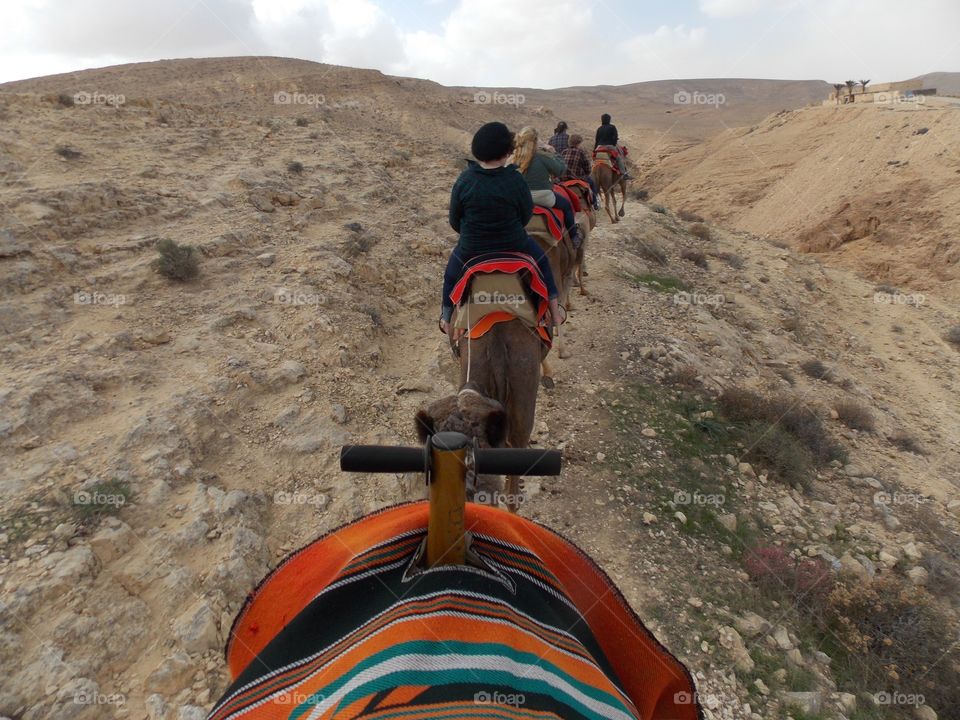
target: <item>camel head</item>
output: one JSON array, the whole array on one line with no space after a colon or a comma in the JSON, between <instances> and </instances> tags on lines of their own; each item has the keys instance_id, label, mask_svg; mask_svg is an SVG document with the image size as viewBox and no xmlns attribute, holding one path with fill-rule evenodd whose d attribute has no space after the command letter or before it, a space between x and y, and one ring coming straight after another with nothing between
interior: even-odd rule
<instances>
[{"instance_id":1,"label":"camel head","mask_svg":"<svg viewBox=\"0 0 960 720\"><path fill-rule=\"evenodd\" d=\"M424 442L428 436L441 432L458 432L477 442L478 446L484 448L503 447L506 438L507 426L507 415L500 403L485 396L474 388L467 385L457 394L435 401L417 412L415 420L419 441Z\"/></svg>"}]
</instances>

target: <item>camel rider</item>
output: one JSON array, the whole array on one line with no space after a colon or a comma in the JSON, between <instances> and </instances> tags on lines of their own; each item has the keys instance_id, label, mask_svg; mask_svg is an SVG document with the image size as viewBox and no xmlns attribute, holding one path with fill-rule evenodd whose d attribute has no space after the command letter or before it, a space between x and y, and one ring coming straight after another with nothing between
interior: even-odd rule
<instances>
[{"instance_id":1,"label":"camel rider","mask_svg":"<svg viewBox=\"0 0 960 720\"><path fill-rule=\"evenodd\" d=\"M533 202L530 190L515 165L506 163L514 148L514 136L503 122L491 122L482 126L473 137L471 150L477 161L468 160L468 166L461 174L452 188L449 210L449 224L459 235L459 240L448 261L444 275L440 327L456 342L465 331L452 327L453 305L449 295L461 276L464 264L476 256L499 252L522 252L536 260L548 292L550 319L553 324L559 323L558 291L549 262L541 247L525 231L533 213Z\"/></svg>"},{"instance_id":2,"label":"camel rider","mask_svg":"<svg viewBox=\"0 0 960 720\"><path fill-rule=\"evenodd\" d=\"M601 125L596 132L594 150L601 146L611 146L617 149L616 160L622 179L630 179L626 169L624 157L618 143L619 139L618 132L616 126L611 123L611 116L605 112L601 117Z\"/></svg>"},{"instance_id":3,"label":"camel rider","mask_svg":"<svg viewBox=\"0 0 960 720\"><path fill-rule=\"evenodd\" d=\"M534 203L543 207L560 209L563 215L565 227L575 247L579 247L581 238L579 229L575 222L575 215L572 204L564 195L553 190L553 177L561 178L566 172L566 164L551 146L539 144L536 130L531 127L525 127L517 134L514 161L528 184Z\"/></svg>"},{"instance_id":4,"label":"camel rider","mask_svg":"<svg viewBox=\"0 0 960 720\"><path fill-rule=\"evenodd\" d=\"M558 153L563 153L569 146L570 137L567 132L568 126L565 121L560 121L556 127L553 136L549 139L548 144Z\"/></svg>"},{"instance_id":5,"label":"camel rider","mask_svg":"<svg viewBox=\"0 0 960 720\"><path fill-rule=\"evenodd\" d=\"M559 153L566 164L567 170L564 177L582 180L588 183L593 195L593 209L599 209L599 197L596 185L591 173L591 163L587 154L581 146L583 139L578 133L570 136L568 148Z\"/></svg>"}]
</instances>

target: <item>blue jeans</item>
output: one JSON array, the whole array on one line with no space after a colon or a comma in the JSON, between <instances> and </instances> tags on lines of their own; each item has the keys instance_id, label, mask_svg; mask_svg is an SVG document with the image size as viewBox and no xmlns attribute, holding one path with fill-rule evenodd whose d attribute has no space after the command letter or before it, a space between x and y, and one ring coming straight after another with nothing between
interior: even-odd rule
<instances>
[{"instance_id":1,"label":"blue jeans","mask_svg":"<svg viewBox=\"0 0 960 720\"><path fill-rule=\"evenodd\" d=\"M458 244L451 253L444 274L442 297L442 319L448 321L452 318L453 304L450 298L450 294L462 275L464 265L470 260L478 256L488 254L496 254L485 251L472 252L461 250ZM558 292L549 262L542 248L534 239L527 235L527 240L524 246L512 250L530 255L536 262L547 287L548 295L550 299L558 298Z\"/></svg>"},{"instance_id":2,"label":"blue jeans","mask_svg":"<svg viewBox=\"0 0 960 720\"><path fill-rule=\"evenodd\" d=\"M573 230L575 223L575 214L571 202L562 194L555 191L555 207L561 210L563 214L565 227L569 231Z\"/></svg>"}]
</instances>

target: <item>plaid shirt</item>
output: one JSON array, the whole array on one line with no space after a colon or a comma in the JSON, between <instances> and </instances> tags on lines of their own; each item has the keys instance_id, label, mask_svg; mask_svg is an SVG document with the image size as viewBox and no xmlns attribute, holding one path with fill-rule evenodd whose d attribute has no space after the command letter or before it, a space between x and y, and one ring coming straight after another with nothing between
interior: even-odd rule
<instances>
[{"instance_id":1,"label":"plaid shirt","mask_svg":"<svg viewBox=\"0 0 960 720\"><path fill-rule=\"evenodd\" d=\"M563 132L553 135L550 139L548 143L550 145L559 153L561 153L569 147L569 136L567 132Z\"/></svg>"},{"instance_id":2,"label":"plaid shirt","mask_svg":"<svg viewBox=\"0 0 960 720\"><path fill-rule=\"evenodd\" d=\"M569 147L562 151L561 155L567 166L567 175L576 178L583 179L590 175L591 169L590 161L585 151L580 147Z\"/></svg>"}]
</instances>

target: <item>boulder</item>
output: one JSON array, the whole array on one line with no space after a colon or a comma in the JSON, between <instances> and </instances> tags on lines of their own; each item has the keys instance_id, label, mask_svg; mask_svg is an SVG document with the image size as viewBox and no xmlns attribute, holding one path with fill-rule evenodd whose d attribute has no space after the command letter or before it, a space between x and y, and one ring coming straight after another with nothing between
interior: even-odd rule
<instances>
[{"instance_id":1,"label":"boulder","mask_svg":"<svg viewBox=\"0 0 960 720\"><path fill-rule=\"evenodd\" d=\"M719 629L719 644L727 651L734 663L735 668L739 671L745 673L749 673L753 671L754 667L754 662L748 652L739 633L732 627L724 626Z\"/></svg>"},{"instance_id":2,"label":"boulder","mask_svg":"<svg viewBox=\"0 0 960 720\"><path fill-rule=\"evenodd\" d=\"M772 626L767 620L755 613L748 611L735 619L734 624L738 631L743 635L750 639L770 630Z\"/></svg>"},{"instance_id":3,"label":"boulder","mask_svg":"<svg viewBox=\"0 0 960 720\"><path fill-rule=\"evenodd\" d=\"M163 660L147 677L144 684L144 690L148 693L175 695L191 684L195 668L187 654L181 651L177 652Z\"/></svg>"},{"instance_id":4,"label":"boulder","mask_svg":"<svg viewBox=\"0 0 960 720\"><path fill-rule=\"evenodd\" d=\"M818 715L821 711L823 701L822 694L818 691L811 691L807 692L787 692L783 694L784 705L800 710L804 715L811 716Z\"/></svg>"},{"instance_id":5,"label":"boulder","mask_svg":"<svg viewBox=\"0 0 960 720\"><path fill-rule=\"evenodd\" d=\"M190 653L200 653L219 647L220 642L217 626L216 616L212 608L204 601L198 601L175 621L173 627L174 633L186 651Z\"/></svg>"}]
</instances>

